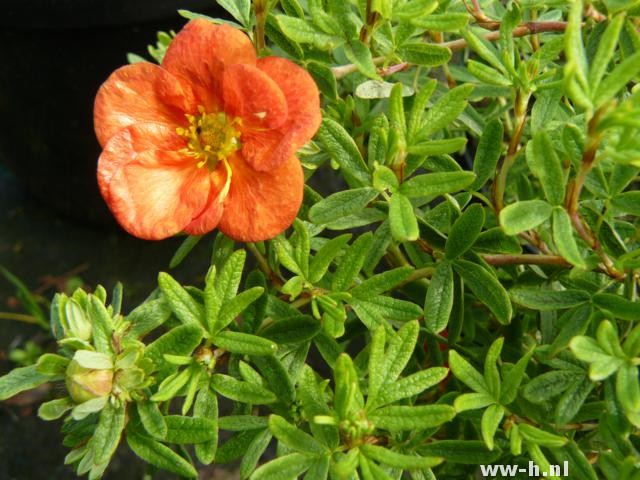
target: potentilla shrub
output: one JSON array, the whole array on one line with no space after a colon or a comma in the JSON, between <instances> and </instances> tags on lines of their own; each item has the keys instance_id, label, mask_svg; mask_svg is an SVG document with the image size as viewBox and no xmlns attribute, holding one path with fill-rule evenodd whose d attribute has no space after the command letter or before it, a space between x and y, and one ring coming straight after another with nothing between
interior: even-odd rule
<instances>
[{"instance_id":1,"label":"potentilla shrub","mask_svg":"<svg viewBox=\"0 0 640 480\"><path fill-rule=\"evenodd\" d=\"M239 477L252 480L327 479L468 479L509 476L509 470L486 470L490 465L512 466L516 475L620 480L640 478L638 427L640 423L640 305L636 302L640 255L638 174L640 170L640 3L636 0L566 1L306 0L217 0L236 21L230 22L181 11L190 20L178 34L161 34L150 52L157 64L134 56L102 85L95 102L95 129L103 150L98 163L99 188L117 220L130 234L152 240L187 234L169 267L175 268L203 236L215 237L211 266L203 265L204 285L184 286L164 271L148 300L134 308L122 306L122 287L54 296L50 327L60 349L0 378L0 399L47 382L61 382L67 394L43 403L38 413L45 421L62 418L68 465L92 479L101 478L117 448L129 448L150 465L193 479L200 464L239 462Z\"/></svg>"}]
</instances>

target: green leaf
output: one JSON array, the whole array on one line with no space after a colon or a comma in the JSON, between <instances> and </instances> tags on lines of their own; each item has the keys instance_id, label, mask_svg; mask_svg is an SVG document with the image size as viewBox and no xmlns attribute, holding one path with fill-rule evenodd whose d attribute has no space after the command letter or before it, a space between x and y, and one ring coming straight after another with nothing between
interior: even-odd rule
<instances>
[{"instance_id":1,"label":"green leaf","mask_svg":"<svg viewBox=\"0 0 640 480\"><path fill-rule=\"evenodd\" d=\"M136 402L136 405L139 416L143 426L148 433L153 437L159 439L164 439L167 434L167 426L164 418L156 402L146 401L141 402Z\"/></svg>"},{"instance_id":2,"label":"green leaf","mask_svg":"<svg viewBox=\"0 0 640 480\"><path fill-rule=\"evenodd\" d=\"M565 178L560 160L556 153L549 136L545 131L535 133L531 140L527 143L526 152L526 158L528 166L534 174L539 180L546 197L549 202L553 205L562 205L565 195Z\"/></svg>"},{"instance_id":3,"label":"green leaf","mask_svg":"<svg viewBox=\"0 0 640 480\"><path fill-rule=\"evenodd\" d=\"M351 237L351 234L344 234L327 241L317 252L311 262L309 270L309 281L313 283L319 282L325 275L331 263L340 253ZM321 202L313 206L320 205ZM335 204L333 208L338 208ZM352 193L354 190L350 190Z\"/></svg>"},{"instance_id":4,"label":"green leaf","mask_svg":"<svg viewBox=\"0 0 640 480\"><path fill-rule=\"evenodd\" d=\"M434 467L440 464L445 459L437 457L423 457L399 453L380 446L366 444L359 447L360 451L370 458L380 463L401 469L422 469Z\"/></svg>"},{"instance_id":5,"label":"green leaf","mask_svg":"<svg viewBox=\"0 0 640 480\"><path fill-rule=\"evenodd\" d=\"M409 321L399 329L395 336L391 337L388 348L385 353L384 374L381 385L383 386L391 384L395 382L404 369L411 357L415 348L419 332L419 324L417 320Z\"/></svg>"},{"instance_id":6,"label":"green leaf","mask_svg":"<svg viewBox=\"0 0 640 480\"><path fill-rule=\"evenodd\" d=\"M286 404L292 403L295 398L295 391L293 386L293 382L289 374L280 361L272 355L267 356L254 357L253 361L267 382L269 387L276 395L279 400Z\"/></svg>"},{"instance_id":7,"label":"green leaf","mask_svg":"<svg viewBox=\"0 0 640 480\"><path fill-rule=\"evenodd\" d=\"M361 73L370 78L374 79L378 79L380 78L377 72L376 67L373 61L371 52L368 46L361 41L356 39L348 41L344 46L345 55L350 62L354 64Z\"/></svg>"},{"instance_id":8,"label":"green leaf","mask_svg":"<svg viewBox=\"0 0 640 480\"><path fill-rule=\"evenodd\" d=\"M547 311L555 310L573 307L589 301L591 296L585 291L572 289L562 290L552 290L547 288L535 287L517 287L508 291L513 302L519 305L536 310Z\"/></svg>"},{"instance_id":9,"label":"green leaf","mask_svg":"<svg viewBox=\"0 0 640 480\"><path fill-rule=\"evenodd\" d=\"M502 392L500 398L502 404L507 405L514 401L517 395L518 388L519 388L524 377L526 368L533 354L534 350L532 349L523 356L517 362L508 372L504 377L502 385Z\"/></svg>"},{"instance_id":10,"label":"green leaf","mask_svg":"<svg viewBox=\"0 0 640 480\"><path fill-rule=\"evenodd\" d=\"M275 402L277 398L275 394L261 386L252 383L240 381L230 376L221 374L215 374L212 378L212 387L223 396L241 402L252 404L267 404Z\"/></svg>"},{"instance_id":11,"label":"green leaf","mask_svg":"<svg viewBox=\"0 0 640 480\"><path fill-rule=\"evenodd\" d=\"M531 442L543 447L552 448L558 448L564 446L568 440L567 438L549 433L531 425L521 423L519 426L519 433L526 441Z\"/></svg>"},{"instance_id":12,"label":"green leaf","mask_svg":"<svg viewBox=\"0 0 640 480\"><path fill-rule=\"evenodd\" d=\"M65 373L70 361L68 358L54 354L44 354L39 357L36 364L36 370L43 375L52 376L63 377Z\"/></svg>"},{"instance_id":13,"label":"green leaf","mask_svg":"<svg viewBox=\"0 0 640 480\"><path fill-rule=\"evenodd\" d=\"M220 417L218 420L218 425L219 429L231 431L242 431L267 428L268 426L268 420L266 417L251 415L229 415L231 416Z\"/></svg>"},{"instance_id":14,"label":"green leaf","mask_svg":"<svg viewBox=\"0 0 640 480\"><path fill-rule=\"evenodd\" d=\"M372 421L377 428L393 431L402 431L422 429L437 427L449 421L455 417L455 410L450 405L422 405L420 406L389 406L380 408L369 414L368 418Z\"/></svg>"},{"instance_id":15,"label":"green leaf","mask_svg":"<svg viewBox=\"0 0 640 480\"><path fill-rule=\"evenodd\" d=\"M571 473L578 478L586 480L599 480L594 468L575 441L569 441L563 448L554 448L550 450L556 459L558 464L562 464L566 460L571 466Z\"/></svg>"},{"instance_id":16,"label":"green leaf","mask_svg":"<svg viewBox=\"0 0 640 480\"><path fill-rule=\"evenodd\" d=\"M290 480L295 479L310 467L314 461L314 457L298 453L291 453L270 461L260 467L251 475L250 480Z\"/></svg>"},{"instance_id":17,"label":"green leaf","mask_svg":"<svg viewBox=\"0 0 640 480\"><path fill-rule=\"evenodd\" d=\"M450 350L449 355L449 365L454 375L463 383L476 392L486 394L490 394L488 386L483 376L465 359L454 350Z\"/></svg>"},{"instance_id":18,"label":"green leaf","mask_svg":"<svg viewBox=\"0 0 640 480\"><path fill-rule=\"evenodd\" d=\"M473 410L483 408L489 405L496 403L496 400L490 395L486 393L468 393L457 396L453 405L457 412L461 412L469 410Z\"/></svg>"},{"instance_id":19,"label":"green leaf","mask_svg":"<svg viewBox=\"0 0 640 480\"><path fill-rule=\"evenodd\" d=\"M536 94L536 99L532 109L531 118L531 128L534 133L540 130L548 129L552 123L551 121L554 119L564 92L560 87L541 90Z\"/></svg>"},{"instance_id":20,"label":"green leaf","mask_svg":"<svg viewBox=\"0 0 640 480\"><path fill-rule=\"evenodd\" d=\"M640 319L640 304L636 301L628 300L619 295L604 293L598 293L593 296L593 303L600 309L610 313L614 317L621 319L633 321Z\"/></svg>"},{"instance_id":21,"label":"green leaf","mask_svg":"<svg viewBox=\"0 0 640 480\"><path fill-rule=\"evenodd\" d=\"M310 220L317 224L328 224L345 216L353 214L360 211L378 196L378 192L374 189L369 187L365 187L337 192L325 198L319 202L313 205L309 211L309 216Z\"/></svg>"},{"instance_id":22,"label":"green leaf","mask_svg":"<svg viewBox=\"0 0 640 480\"><path fill-rule=\"evenodd\" d=\"M474 190L479 190L488 180L494 176L498 161L501 155L503 147L503 137L504 133L502 124L499 120L495 119L487 123L478 144L473 164L473 170L476 175L476 178L471 187Z\"/></svg>"},{"instance_id":23,"label":"green leaf","mask_svg":"<svg viewBox=\"0 0 640 480\"><path fill-rule=\"evenodd\" d=\"M511 236L509 236L499 227L495 227L484 231L479 235L474 244L474 250L494 253L517 254L521 253L522 249L517 239Z\"/></svg>"},{"instance_id":24,"label":"green leaf","mask_svg":"<svg viewBox=\"0 0 640 480\"><path fill-rule=\"evenodd\" d=\"M215 345L233 353L247 355L269 355L275 353L278 348L277 344L267 339L254 335L238 332L228 331L224 331L217 334L212 340Z\"/></svg>"},{"instance_id":25,"label":"green leaf","mask_svg":"<svg viewBox=\"0 0 640 480\"><path fill-rule=\"evenodd\" d=\"M638 370L636 366L632 364L627 364L622 366L618 370L616 378L616 392L617 398L625 411L630 412L638 412L640 409L640 385L638 379Z\"/></svg>"},{"instance_id":26,"label":"green leaf","mask_svg":"<svg viewBox=\"0 0 640 480\"><path fill-rule=\"evenodd\" d=\"M599 39L598 44L598 48L595 55L592 60L589 67L588 83L595 89L598 87L613 57L618 40L624 22L625 14L619 14L608 23L606 29Z\"/></svg>"},{"instance_id":27,"label":"green leaf","mask_svg":"<svg viewBox=\"0 0 640 480\"><path fill-rule=\"evenodd\" d=\"M253 472L261 457L268 446L272 438L272 434L268 429L264 429L253 439L242 456L240 467L240 479L245 480Z\"/></svg>"},{"instance_id":28,"label":"green leaf","mask_svg":"<svg viewBox=\"0 0 640 480\"><path fill-rule=\"evenodd\" d=\"M451 57L451 51L447 48L442 46L420 42L410 42L400 46L398 53L403 60L412 64L429 67L432 67L447 63Z\"/></svg>"},{"instance_id":29,"label":"green leaf","mask_svg":"<svg viewBox=\"0 0 640 480\"><path fill-rule=\"evenodd\" d=\"M411 0L413 1L398 3L393 6L393 18L395 18L406 21L410 21L422 16L426 16L432 13L437 8L438 4L437 0Z\"/></svg>"},{"instance_id":30,"label":"green leaf","mask_svg":"<svg viewBox=\"0 0 640 480\"><path fill-rule=\"evenodd\" d=\"M549 203L541 200L529 200L527 201L519 201L507 206L501 211L499 216L501 225L507 235L515 235L524 231L535 228L549 218L552 214L553 208Z\"/></svg>"},{"instance_id":31,"label":"green leaf","mask_svg":"<svg viewBox=\"0 0 640 480\"><path fill-rule=\"evenodd\" d=\"M454 267L457 273L462 277L466 284L480 301L486 305L500 323L507 324L510 322L512 314L512 306L507 292L495 276L479 265L465 260L455 260Z\"/></svg>"},{"instance_id":32,"label":"green leaf","mask_svg":"<svg viewBox=\"0 0 640 480\"><path fill-rule=\"evenodd\" d=\"M433 367L418 372L401 379L393 383L387 383L381 390L378 395L375 403L378 405L385 405L390 404L402 399L411 397L419 394L444 380L448 373L448 369L441 367Z\"/></svg>"},{"instance_id":33,"label":"green leaf","mask_svg":"<svg viewBox=\"0 0 640 480\"><path fill-rule=\"evenodd\" d=\"M473 183L476 175L471 172L461 171L459 172L445 172L424 174L413 177L404 182L400 187L399 192L404 195L411 198L416 197L438 196L448 193L453 193L459 191Z\"/></svg>"},{"instance_id":34,"label":"green leaf","mask_svg":"<svg viewBox=\"0 0 640 480\"><path fill-rule=\"evenodd\" d=\"M560 254L573 265L578 268L586 269L586 265L579 251L574 235L571 220L567 212L562 207L558 207L553 210L552 218L553 238Z\"/></svg>"},{"instance_id":35,"label":"green leaf","mask_svg":"<svg viewBox=\"0 0 640 480\"><path fill-rule=\"evenodd\" d=\"M554 370L542 374L534 378L526 384L522 391L524 398L533 403L541 404L559 395L572 385L576 380L581 379L583 375L573 370Z\"/></svg>"},{"instance_id":36,"label":"green leaf","mask_svg":"<svg viewBox=\"0 0 640 480\"><path fill-rule=\"evenodd\" d=\"M458 152L466 145L467 139L463 137L454 137L454 138L431 140L411 145L407 149L409 153L422 156L430 156L443 155Z\"/></svg>"},{"instance_id":37,"label":"green leaf","mask_svg":"<svg viewBox=\"0 0 640 480\"><path fill-rule=\"evenodd\" d=\"M389 221L392 235L395 240L400 242L409 241L415 241L419 236L419 232L417 220L413 210L413 206L407 197L399 193L394 193L389 200Z\"/></svg>"},{"instance_id":38,"label":"green leaf","mask_svg":"<svg viewBox=\"0 0 640 480\"><path fill-rule=\"evenodd\" d=\"M503 74L508 74L500 59L495 47L486 40L475 35L470 29L465 29L461 33L467 42L470 48L479 56L496 69Z\"/></svg>"},{"instance_id":39,"label":"green leaf","mask_svg":"<svg viewBox=\"0 0 640 480\"><path fill-rule=\"evenodd\" d=\"M45 421L49 421L58 419L68 411L72 409L75 405L72 399L68 397L52 400L41 404L38 410L38 416Z\"/></svg>"},{"instance_id":40,"label":"green leaf","mask_svg":"<svg viewBox=\"0 0 640 480\"><path fill-rule=\"evenodd\" d=\"M110 356L113 353L112 340L114 324L110 314L107 310L103 302L94 295L89 296L88 314L92 321L92 331L93 343L97 351Z\"/></svg>"},{"instance_id":41,"label":"green leaf","mask_svg":"<svg viewBox=\"0 0 640 480\"><path fill-rule=\"evenodd\" d=\"M310 316L306 315L301 315L296 317L276 321L267 326L267 327L259 333L263 337L273 341L277 344L295 344L305 342L311 340L318 334L321 329L321 325L317 320Z\"/></svg>"},{"instance_id":42,"label":"green leaf","mask_svg":"<svg viewBox=\"0 0 640 480\"><path fill-rule=\"evenodd\" d=\"M385 271L375 275L364 281L352 289L350 293L355 297L366 299L370 298L374 296L388 291L409 277L414 270L410 267L400 267Z\"/></svg>"},{"instance_id":43,"label":"green leaf","mask_svg":"<svg viewBox=\"0 0 640 480\"><path fill-rule=\"evenodd\" d=\"M456 32L464 28L467 24L469 20L469 15L465 13L444 13L440 14L434 14L423 16L418 16L409 20L411 23L421 29L432 31L452 32Z\"/></svg>"},{"instance_id":44,"label":"green leaf","mask_svg":"<svg viewBox=\"0 0 640 480\"><path fill-rule=\"evenodd\" d=\"M432 79L425 82L415 96L409 116L407 127L407 138L410 143L415 143L414 140L422 125L422 120L426 106L436 87L437 83L434 79Z\"/></svg>"},{"instance_id":45,"label":"green leaf","mask_svg":"<svg viewBox=\"0 0 640 480\"><path fill-rule=\"evenodd\" d=\"M349 39L357 36L358 32L358 28L352 18L351 5L340 0L329 0L327 2L331 16L336 20L340 28L340 30L344 38Z\"/></svg>"},{"instance_id":46,"label":"green leaf","mask_svg":"<svg viewBox=\"0 0 640 480\"><path fill-rule=\"evenodd\" d=\"M282 15L276 15L276 20L278 25L287 38L298 43L306 44L307 43L312 44L320 50L328 50L334 47L340 42L338 38L321 32L314 28L311 23L303 19Z\"/></svg>"},{"instance_id":47,"label":"green leaf","mask_svg":"<svg viewBox=\"0 0 640 480\"><path fill-rule=\"evenodd\" d=\"M335 272L332 281L331 287L333 291L345 291L350 287L357 277L364 263L367 254L373 242L373 235L369 232L362 235L355 240L344 255Z\"/></svg>"},{"instance_id":48,"label":"green leaf","mask_svg":"<svg viewBox=\"0 0 640 480\"><path fill-rule=\"evenodd\" d=\"M250 430L246 431L240 432L232 436L218 448L215 458L216 463L219 464L229 463L242 457L245 453L256 437L260 436L261 432L260 430Z\"/></svg>"},{"instance_id":49,"label":"green leaf","mask_svg":"<svg viewBox=\"0 0 640 480\"><path fill-rule=\"evenodd\" d=\"M343 353L338 356L334 370L335 385L334 402L334 408L340 419L348 419L358 407L357 402L357 396L361 396L358 384L358 377L351 359L347 354Z\"/></svg>"},{"instance_id":50,"label":"green leaf","mask_svg":"<svg viewBox=\"0 0 640 480\"><path fill-rule=\"evenodd\" d=\"M598 106L602 105L613 98L620 90L640 72L640 51L628 57L614 68L600 84L596 91L594 98L594 104Z\"/></svg>"},{"instance_id":51,"label":"green leaf","mask_svg":"<svg viewBox=\"0 0 640 480\"><path fill-rule=\"evenodd\" d=\"M264 287L256 286L242 292L230 300L223 303L216 321L210 329L210 333L215 334L226 327L250 305L258 299L264 292Z\"/></svg>"},{"instance_id":52,"label":"green leaf","mask_svg":"<svg viewBox=\"0 0 640 480\"><path fill-rule=\"evenodd\" d=\"M31 389L49 381L51 377L38 372L35 364L29 366L16 368L0 378L0 401L5 400L23 391Z\"/></svg>"},{"instance_id":53,"label":"green leaf","mask_svg":"<svg viewBox=\"0 0 640 480\"><path fill-rule=\"evenodd\" d=\"M250 0L215 0L221 6L228 12L239 22L245 27L251 27L251 4Z\"/></svg>"},{"instance_id":54,"label":"green leaf","mask_svg":"<svg viewBox=\"0 0 640 480\"><path fill-rule=\"evenodd\" d=\"M317 138L324 144L327 151L333 160L339 165L348 184L353 188L369 186L371 183L371 176L359 150L353 139L345 129L337 122L328 118L324 118L321 126L317 134Z\"/></svg>"},{"instance_id":55,"label":"green leaf","mask_svg":"<svg viewBox=\"0 0 640 480\"><path fill-rule=\"evenodd\" d=\"M217 438L217 426L215 421L208 418L183 416L175 415L168 415L164 417L167 427L167 434L165 439L168 443L185 444L194 444L207 442Z\"/></svg>"},{"instance_id":56,"label":"green leaf","mask_svg":"<svg viewBox=\"0 0 640 480\"><path fill-rule=\"evenodd\" d=\"M627 192L621 193L615 196L611 200L611 205L621 212L637 216L640 216L640 191L629 191Z\"/></svg>"},{"instance_id":57,"label":"green leaf","mask_svg":"<svg viewBox=\"0 0 640 480\"><path fill-rule=\"evenodd\" d=\"M428 456L435 456L445 458L447 462L454 463L475 465L480 464L490 464L498 458L500 454L500 450L489 451L482 442L474 440L469 441L465 440L442 440L428 443L420 446L417 450L422 454Z\"/></svg>"},{"instance_id":58,"label":"green leaf","mask_svg":"<svg viewBox=\"0 0 640 480\"><path fill-rule=\"evenodd\" d=\"M174 313L183 324L188 325L204 325L204 313L203 309L179 283L168 274L164 272L160 272L158 276L158 284L168 303Z\"/></svg>"},{"instance_id":59,"label":"green leaf","mask_svg":"<svg viewBox=\"0 0 640 480\"><path fill-rule=\"evenodd\" d=\"M448 324L450 315L453 307L454 293L454 284L453 273L450 262L442 261L437 266L435 271L432 276L430 284L427 290L424 309L425 324L429 332L438 333L444 330Z\"/></svg>"},{"instance_id":60,"label":"green leaf","mask_svg":"<svg viewBox=\"0 0 640 480\"><path fill-rule=\"evenodd\" d=\"M278 441L285 445L291 450L314 455L326 453L326 449L314 438L288 422L283 417L271 414L269 418L269 428Z\"/></svg>"},{"instance_id":61,"label":"green leaf","mask_svg":"<svg viewBox=\"0 0 640 480\"><path fill-rule=\"evenodd\" d=\"M126 437L128 445L135 454L145 461L164 470L189 478L197 478L197 472L193 465L168 447L150 438L140 435L129 429L128 429Z\"/></svg>"},{"instance_id":62,"label":"green leaf","mask_svg":"<svg viewBox=\"0 0 640 480\"><path fill-rule=\"evenodd\" d=\"M94 466L100 466L108 463L118 447L125 424L125 408L123 403L118 408L108 402L100 413L98 423L89 444L89 448L93 453L93 461Z\"/></svg>"},{"instance_id":63,"label":"green leaf","mask_svg":"<svg viewBox=\"0 0 640 480\"><path fill-rule=\"evenodd\" d=\"M586 54L582 39L582 18L583 4L582 0L577 0L572 3L568 19L568 24L565 33L565 54L570 65L574 66L578 80L583 87L587 87L587 75L588 67Z\"/></svg>"},{"instance_id":64,"label":"green leaf","mask_svg":"<svg viewBox=\"0 0 640 480\"><path fill-rule=\"evenodd\" d=\"M484 210L481 205L476 203L467 208L455 222L452 227L445 247L445 255L448 260L453 260L464 254L474 243L481 231L484 224L485 217Z\"/></svg>"},{"instance_id":65,"label":"green leaf","mask_svg":"<svg viewBox=\"0 0 640 480\"><path fill-rule=\"evenodd\" d=\"M486 446L490 450L494 450L494 437L498 427L504 415L504 408L496 403L488 407L482 415L481 424L481 433Z\"/></svg>"},{"instance_id":66,"label":"green leaf","mask_svg":"<svg viewBox=\"0 0 640 480\"><path fill-rule=\"evenodd\" d=\"M131 327L128 333L128 337L138 339L150 332L154 330L165 322L171 316L171 310L164 299L159 299L151 300L144 303L137 307L125 317L131 323Z\"/></svg>"},{"instance_id":67,"label":"green leaf","mask_svg":"<svg viewBox=\"0 0 640 480\"><path fill-rule=\"evenodd\" d=\"M334 101L337 100L338 96L337 84L335 76L329 67L322 63L314 61L309 61L305 66L314 79L321 93L325 96Z\"/></svg>"},{"instance_id":68,"label":"green leaf","mask_svg":"<svg viewBox=\"0 0 640 480\"><path fill-rule=\"evenodd\" d=\"M446 127L458 117L466 107L468 98L474 88L472 84L466 84L454 88L450 90L437 100L433 106L427 112L422 123L422 127L418 135L418 139L425 139L434 133Z\"/></svg>"},{"instance_id":69,"label":"green leaf","mask_svg":"<svg viewBox=\"0 0 640 480\"><path fill-rule=\"evenodd\" d=\"M595 385L585 376L583 380L575 383L560 397L556 406L555 413L555 422L560 425L570 422L578 412L582 406L585 400Z\"/></svg>"},{"instance_id":70,"label":"green leaf","mask_svg":"<svg viewBox=\"0 0 640 480\"><path fill-rule=\"evenodd\" d=\"M200 343L203 337L203 331L199 326L193 325L181 325L174 328L148 345L145 351L145 357L153 362L158 369L174 368L164 358L164 354L181 355L185 356L190 355Z\"/></svg>"},{"instance_id":71,"label":"green leaf","mask_svg":"<svg viewBox=\"0 0 640 480\"><path fill-rule=\"evenodd\" d=\"M509 87L512 85L512 81L507 78L498 70L483 63L472 60L467 61L467 71L483 82L492 85L500 87Z\"/></svg>"},{"instance_id":72,"label":"green leaf","mask_svg":"<svg viewBox=\"0 0 640 480\"><path fill-rule=\"evenodd\" d=\"M173 269L182 263L182 262L195 246L198 244L202 237L201 235L188 235L177 250L171 259L169 264L169 268Z\"/></svg>"}]
</instances>

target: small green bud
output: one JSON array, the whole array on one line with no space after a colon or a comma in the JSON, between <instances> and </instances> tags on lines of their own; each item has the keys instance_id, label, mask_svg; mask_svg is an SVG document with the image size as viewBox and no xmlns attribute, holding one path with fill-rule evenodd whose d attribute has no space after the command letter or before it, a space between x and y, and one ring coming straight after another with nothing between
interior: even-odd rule
<instances>
[{"instance_id":1,"label":"small green bud","mask_svg":"<svg viewBox=\"0 0 640 480\"><path fill-rule=\"evenodd\" d=\"M84 310L76 300L69 298L65 305L64 312L64 317L62 320L63 327L65 332L65 336L79 338L85 341L89 341L92 336L92 325Z\"/></svg>"},{"instance_id":2,"label":"small green bud","mask_svg":"<svg viewBox=\"0 0 640 480\"><path fill-rule=\"evenodd\" d=\"M113 370L109 369L92 369L81 366L76 360L72 360L67 367L65 380L68 392L73 400L77 403L83 403L89 400L105 396L111 392L113 384Z\"/></svg>"}]
</instances>

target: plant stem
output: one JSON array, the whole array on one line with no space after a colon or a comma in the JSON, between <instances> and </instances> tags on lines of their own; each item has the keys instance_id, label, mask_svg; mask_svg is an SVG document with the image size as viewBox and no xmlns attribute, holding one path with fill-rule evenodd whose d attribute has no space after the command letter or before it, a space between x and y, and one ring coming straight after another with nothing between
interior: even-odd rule
<instances>
[{"instance_id":1,"label":"plant stem","mask_svg":"<svg viewBox=\"0 0 640 480\"><path fill-rule=\"evenodd\" d=\"M481 257L488 263L495 266L510 265L541 265L558 266L567 268L571 268L572 265L561 256L553 255L527 254L485 254Z\"/></svg>"},{"instance_id":2,"label":"plant stem","mask_svg":"<svg viewBox=\"0 0 640 480\"><path fill-rule=\"evenodd\" d=\"M284 283L280 277L273 271L269 265L267 260L258 249L254 243L247 243L246 247L252 254L255 258L261 271L265 274L272 284L278 288L282 286Z\"/></svg>"},{"instance_id":3,"label":"plant stem","mask_svg":"<svg viewBox=\"0 0 640 480\"><path fill-rule=\"evenodd\" d=\"M254 27L254 41L256 50L258 54L264 49L266 48L265 34L266 12L266 0L254 0L253 3L255 16L256 18L256 23Z\"/></svg>"},{"instance_id":4,"label":"plant stem","mask_svg":"<svg viewBox=\"0 0 640 480\"><path fill-rule=\"evenodd\" d=\"M26 323L39 325L44 326L40 320L36 317L31 315L22 314L7 312L0 312L0 319L18 321ZM45 327L48 328L48 326Z\"/></svg>"}]
</instances>

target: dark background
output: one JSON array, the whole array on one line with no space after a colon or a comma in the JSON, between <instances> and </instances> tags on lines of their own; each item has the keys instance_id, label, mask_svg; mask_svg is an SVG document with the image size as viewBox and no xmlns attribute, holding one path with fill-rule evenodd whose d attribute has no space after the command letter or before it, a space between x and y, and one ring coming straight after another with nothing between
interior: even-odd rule
<instances>
[{"instance_id":1,"label":"dark background","mask_svg":"<svg viewBox=\"0 0 640 480\"><path fill-rule=\"evenodd\" d=\"M127 63L126 53L133 52L148 58L147 44L155 44L157 30L179 30L187 21L175 12L179 7L218 17L222 14L211 0L0 0L0 203L0 264L17 276L46 303L57 290L63 290L70 280L92 288L101 282L109 291L119 279L125 286L125 312L145 298L155 285L158 271L167 270L169 261L181 239L145 243L128 235L115 224L99 194L95 177L96 163L100 150L93 131L92 118L93 99L98 88L113 70ZM0 480L50 480L75 478L74 472L62 464L68 450L61 445L60 422L44 422L34 415L40 402L56 396L56 391L47 388L0 403ZM14 321L0 319L0 375L14 366L6 359L10 351L32 341L46 349L53 346L42 328ZM211 241L203 240L185 262L173 274L183 282L200 283L209 264ZM120 448L106 478L127 480L143 478L144 466L124 447ZM11 284L0 276L0 312L24 313ZM200 478L224 478L234 474L209 468ZM173 478L170 474L153 478Z\"/></svg>"}]
</instances>

